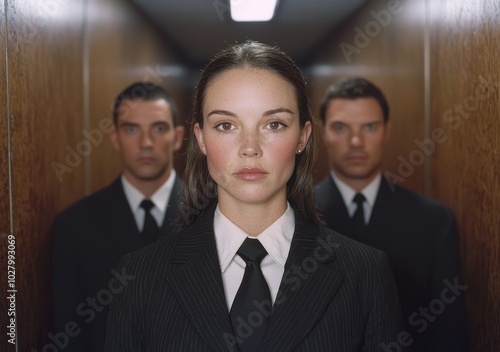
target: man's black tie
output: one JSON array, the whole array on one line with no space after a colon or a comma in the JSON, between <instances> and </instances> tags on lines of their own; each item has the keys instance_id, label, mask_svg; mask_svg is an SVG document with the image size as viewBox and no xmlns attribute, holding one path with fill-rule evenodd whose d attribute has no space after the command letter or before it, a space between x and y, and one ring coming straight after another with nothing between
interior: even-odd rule
<instances>
[{"instance_id":1,"label":"man's black tie","mask_svg":"<svg viewBox=\"0 0 500 352\"><path fill-rule=\"evenodd\" d=\"M145 213L145 217L142 232L142 237L145 243L149 244L154 242L157 240L159 231L158 225L150 212L154 205L152 201L148 199L144 199L139 206L144 209Z\"/></svg>"},{"instance_id":2,"label":"man's black tie","mask_svg":"<svg viewBox=\"0 0 500 352\"><path fill-rule=\"evenodd\" d=\"M239 249L237 253L246 263L245 271L242 282L239 288L230 311L230 315L236 340L241 352L254 352L258 351L264 335L267 325L267 320L271 313L272 306L271 295L260 266L261 261L268 254L260 242L256 239L247 238Z\"/></svg>"},{"instance_id":3,"label":"man's black tie","mask_svg":"<svg viewBox=\"0 0 500 352\"><path fill-rule=\"evenodd\" d=\"M366 200L366 199L361 193L357 193L353 199L357 206L356 210L352 218L354 233L356 239L362 240L365 233L365 224L363 204Z\"/></svg>"}]
</instances>

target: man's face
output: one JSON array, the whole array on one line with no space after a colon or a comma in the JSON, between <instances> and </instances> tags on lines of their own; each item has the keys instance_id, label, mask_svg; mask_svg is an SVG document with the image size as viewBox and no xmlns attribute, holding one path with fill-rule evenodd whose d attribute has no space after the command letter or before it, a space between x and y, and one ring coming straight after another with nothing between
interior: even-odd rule
<instances>
[{"instance_id":1,"label":"man's face","mask_svg":"<svg viewBox=\"0 0 500 352\"><path fill-rule=\"evenodd\" d=\"M330 100L327 106L323 134L329 160L330 166L340 179L350 185L366 185L377 175L381 167L384 146L390 134L390 122L384 123L383 111L376 99L370 97L351 99L337 98Z\"/></svg>"},{"instance_id":2,"label":"man's face","mask_svg":"<svg viewBox=\"0 0 500 352\"><path fill-rule=\"evenodd\" d=\"M123 172L128 181L136 186L145 182L164 182L168 178L173 167L173 154L181 147L184 131L183 127L174 125L170 107L167 101L163 99L149 101L139 100L124 100L121 104L116 126L110 137L114 147L120 154L124 168Z\"/></svg>"}]
</instances>

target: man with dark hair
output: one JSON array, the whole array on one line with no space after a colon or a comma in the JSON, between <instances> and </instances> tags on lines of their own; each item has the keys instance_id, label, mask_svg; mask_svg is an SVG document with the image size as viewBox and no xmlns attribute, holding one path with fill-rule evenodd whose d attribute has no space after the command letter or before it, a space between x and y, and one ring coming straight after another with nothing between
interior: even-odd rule
<instances>
[{"instance_id":1,"label":"man with dark hair","mask_svg":"<svg viewBox=\"0 0 500 352\"><path fill-rule=\"evenodd\" d=\"M111 142L121 157L123 168L121 175L110 185L72 205L56 217L54 227L52 285L54 336L63 351L102 351L104 347L106 320L111 299L115 294L119 294L133 277L114 269L121 257L161 238L168 238L173 230L173 221L179 213L179 198L182 185L173 168L174 152L181 149L185 127L179 125L179 119L175 102L169 93L159 86L148 83L135 83L121 92L115 100L113 109L114 129L110 135Z\"/></svg>"},{"instance_id":2,"label":"man with dark hair","mask_svg":"<svg viewBox=\"0 0 500 352\"><path fill-rule=\"evenodd\" d=\"M338 232L370 245L387 253L394 271L406 327L405 338L387 345L387 351L396 351L400 347L409 346L412 351L469 351L469 346L464 297L465 287L461 281L455 220L451 210L436 201L392 184L381 173L383 150L391 131L387 101L380 89L372 83L362 78L347 78L337 82L328 89L322 101L320 109L324 140L331 173L316 187L316 197L319 211L327 225Z\"/></svg>"}]
</instances>

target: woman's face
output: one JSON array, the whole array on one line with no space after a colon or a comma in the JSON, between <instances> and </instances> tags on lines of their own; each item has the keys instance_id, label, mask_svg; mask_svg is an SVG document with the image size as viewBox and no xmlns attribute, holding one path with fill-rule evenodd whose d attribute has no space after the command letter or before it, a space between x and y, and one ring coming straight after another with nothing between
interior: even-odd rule
<instances>
[{"instance_id":1,"label":"woman's face","mask_svg":"<svg viewBox=\"0 0 500 352\"><path fill-rule=\"evenodd\" d=\"M310 121L301 129L299 121L298 104L293 86L278 75L269 70L250 68L235 68L224 72L215 78L207 89L203 106L203 129L196 123L194 130L200 149L207 157L209 173L218 186L219 202L224 201L228 204L279 204L286 201L286 185L294 170L296 152L303 150L311 132Z\"/></svg>"}]
</instances>

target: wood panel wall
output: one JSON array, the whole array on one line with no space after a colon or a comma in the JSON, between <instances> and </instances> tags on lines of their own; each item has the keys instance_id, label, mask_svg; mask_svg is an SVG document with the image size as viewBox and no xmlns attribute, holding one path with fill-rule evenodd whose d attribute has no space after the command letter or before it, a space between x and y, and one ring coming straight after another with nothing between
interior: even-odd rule
<instances>
[{"instance_id":1,"label":"wood panel wall","mask_svg":"<svg viewBox=\"0 0 500 352\"><path fill-rule=\"evenodd\" d=\"M193 87L187 77L189 73L181 63L173 50L169 50L164 41L150 25L144 25L144 19L123 6L119 2L90 0L88 35L89 46L89 129L103 131L100 125L112 120L112 105L115 98L123 88L136 81L157 83L166 87L174 96L179 106L179 112L182 122L190 111L190 98ZM105 133L102 143L93 147L90 157L90 191L94 191L108 184L117 177L121 164L117 154L112 147L107 137L108 133ZM184 159L177 157L176 162L176 169L180 174L184 168Z\"/></svg>"},{"instance_id":2,"label":"wood panel wall","mask_svg":"<svg viewBox=\"0 0 500 352\"><path fill-rule=\"evenodd\" d=\"M6 70L7 66L4 61L0 61L0 274L0 331L1 341L7 341L10 321L8 314L10 303L7 299L8 281L8 237L10 233L10 217L9 178L8 128L7 95L3 93L7 90ZM7 44L5 21L5 5L3 1L0 4L0 57L4 58L6 54L6 42ZM0 349L7 351L12 351L12 348L8 350L3 348L7 343L0 343Z\"/></svg>"},{"instance_id":3,"label":"wood panel wall","mask_svg":"<svg viewBox=\"0 0 500 352\"><path fill-rule=\"evenodd\" d=\"M7 302L5 297L7 277L4 265L6 253L6 234L10 233L9 217L13 218L13 233L16 238L16 271L17 347L19 351L51 350L49 334L58 334L50 329L50 266L51 226L54 216L69 204L107 183L119 174L119 164L115 162L116 156L96 148L85 158L78 159L78 145L87 138L84 133L100 126L99 122L106 117L111 117L111 101L124 86L136 80L148 80L147 68L161 66L182 68L172 49L156 35L154 28L127 2L116 0L105 1L91 0L70 1L54 0L49 2L13 0L0 4L0 138L0 220L2 273L0 299L0 351L14 351L16 347L5 340L7 323ZM171 83L175 97L184 94L179 83ZM170 75L156 77L156 83L170 83ZM11 159L8 158L7 134L11 137ZM8 171L9 162L12 170L12 184L8 183ZM180 101L181 113L187 112L186 102ZM107 148L107 135L97 147ZM7 197L12 192L12 211ZM67 172L58 172L53 168L62 168Z\"/></svg>"},{"instance_id":4,"label":"wood panel wall","mask_svg":"<svg viewBox=\"0 0 500 352\"><path fill-rule=\"evenodd\" d=\"M431 111L431 130L442 129L447 138L439 146L431 157L430 194L450 205L458 218L465 280L468 285L467 294L473 347L474 351L498 351L500 347L500 152L500 3L495 0L472 2L465 0L431 1L429 22L431 31L430 50L431 66L430 77Z\"/></svg>"},{"instance_id":5,"label":"wood panel wall","mask_svg":"<svg viewBox=\"0 0 500 352\"><path fill-rule=\"evenodd\" d=\"M7 313L5 268L8 236L12 224L16 245L18 351L42 350L47 342L49 311L50 227L54 215L75 200L107 184L119 171L119 163L104 134L87 158L83 158L60 179L53 168L54 162L67 164L68 150L75 150L84 137L83 130L99 129L103 120L111 117L111 102L123 86L137 80L152 80L166 85L178 99L182 118L189 113L190 82L184 75L184 68L172 48L159 37L149 23L125 2L96 0L36 2L14 0L0 3L0 177L0 300L0 351L16 350L6 339ZM390 102L393 133L386 155L385 169L403 177L401 184L418 192L425 192L453 208L458 221L472 339L474 351L496 351L500 345L500 236L498 228L500 208L499 151L500 65L498 60L500 29L498 22L500 11L497 0L485 0L479 3L463 0L403 0L392 10L398 1L372 1L340 30L335 32L307 71L314 111L318 113L318 104L326 87L337 78L349 75L362 75L376 82L386 93ZM447 137L421 165L410 164L413 170L401 166L417 148L414 140L422 141L438 128L443 129ZM343 42L357 49L349 55L340 47ZM318 169L317 179L322 178L328 170L323 166ZM390 20L380 18L384 10L391 13ZM176 168L182 172L183 164L180 158ZM369 37L363 43L360 31ZM9 183L9 165L12 171L12 183Z\"/></svg>"},{"instance_id":6,"label":"wood panel wall","mask_svg":"<svg viewBox=\"0 0 500 352\"><path fill-rule=\"evenodd\" d=\"M411 158L415 163L410 162L410 154L417 149L414 139L423 139L425 129L424 110L424 58L423 53L424 45L422 31L425 10L423 0L413 1L372 1L340 29L331 34L331 39L322 46L322 51L317 57L308 72L311 89L310 93L314 112L319 115L319 103L327 87L339 78L351 76L362 76L374 82L384 91L390 106L390 118L392 125L392 135L385 151L384 170L389 171L398 177L398 184L423 192L425 165L417 158ZM318 163L318 179L323 178L327 171L326 154L320 156L325 162Z\"/></svg>"},{"instance_id":7,"label":"wood panel wall","mask_svg":"<svg viewBox=\"0 0 500 352\"><path fill-rule=\"evenodd\" d=\"M54 215L59 209L60 204L68 201L72 192L82 194L83 173L75 172L68 176L68 182L61 184L55 176L51 166L52 162L64 158L64 148L77 134L82 125L81 33L82 19L82 7L70 2L59 5L52 3L53 7L37 6L25 1L8 1L6 11L7 17L8 83L7 90L9 106L12 183L11 182L13 231L16 241L17 336L19 350L26 351L42 342L49 328L50 296L50 252L51 242L50 227Z\"/></svg>"},{"instance_id":8,"label":"wood panel wall","mask_svg":"<svg viewBox=\"0 0 500 352\"><path fill-rule=\"evenodd\" d=\"M1 239L0 246L1 270L3 271L5 262L3 257L5 253L4 250L5 240L4 236L8 234L10 230L9 209L10 205L9 196L8 169L9 165L8 148L7 94L0 94L0 233ZM5 57L6 44L5 25L5 8L4 3L0 3L0 57ZM7 85L6 76L6 63L1 62L0 67L0 92L6 92ZM0 283L1 292L6 292L3 290L5 282Z\"/></svg>"},{"instance_id":9,"label":"wood panel wall","mask_svg":"<svg viewBox=\"0 0 500 352\"><path fill-rule=\"evenodd\" d=\"M316 112L323 92L330 83L339 77L357 75L365 76L380 85L387 95L392 109L393 133L386 155L385 169L397 174L402 155L409 162L409 154L417 150L415 140L423 141L439 135L433 150L427 153L424 164L409 163L416 169L401 185L432 196L452 208L457 218L464 279L468 286L466 294L473 352L496 351L500 348L500 178L499 162L500 150L500 63L498 56L500 49L500 4L495 0L476 2L465 0L417 0L399 2L403 10L394 16L377 35L373 35L367 45L351 54L348 61L341 47L342 43L354 44L354 38L360 29L366 34L366 25L375 19L373 12L378 13L399 1L372 1L366 6L327 42L308 71L312 85L312 100Z\"/></svg>"}]
</instances>

